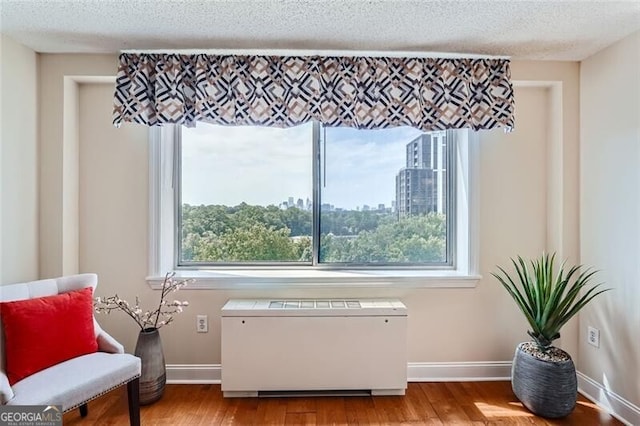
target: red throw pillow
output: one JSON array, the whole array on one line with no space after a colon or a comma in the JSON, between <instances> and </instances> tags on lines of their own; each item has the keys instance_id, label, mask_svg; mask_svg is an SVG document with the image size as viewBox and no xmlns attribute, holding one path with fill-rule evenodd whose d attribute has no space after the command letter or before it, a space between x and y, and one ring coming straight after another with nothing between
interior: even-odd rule
<instances>
[{"instance_id":1,"label":"red throw pillow","mask_svg":"<svg viewBox=\"0 0 640 426\"><path fill-rule=\"evenodd\" d=\"M18 301L0 303L0 311L4 332L6 372L11 385L34 373L72 358L97 351L97 343L94 330L92 288L88 287L83 289L51 296Z\"/></svg>"}]
</instances>

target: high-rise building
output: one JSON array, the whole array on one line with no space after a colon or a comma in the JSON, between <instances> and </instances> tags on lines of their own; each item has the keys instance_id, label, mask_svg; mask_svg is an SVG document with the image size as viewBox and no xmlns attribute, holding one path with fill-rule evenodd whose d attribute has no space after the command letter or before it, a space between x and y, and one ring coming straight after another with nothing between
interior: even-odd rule
<instances>
[{"instance_id":1,"label":"high-rise building","mask_svg":"<svg viewBox=\"0 0 640 426\"><path fill-rule=\"evenodd\" d=\"M446 178L447 156L447 141L448 131L438 131L423 134L410 142L406 145L406 163L396 176L396 193L395 208L398 216L423 214L431 212L446 213Z\"/></svg>"}]
</instances>

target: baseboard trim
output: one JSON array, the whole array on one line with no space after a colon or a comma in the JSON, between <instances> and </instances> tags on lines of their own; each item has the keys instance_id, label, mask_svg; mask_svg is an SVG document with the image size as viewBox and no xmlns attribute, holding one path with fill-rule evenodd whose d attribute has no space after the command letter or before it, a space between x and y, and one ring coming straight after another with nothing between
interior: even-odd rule
<instances>
[{"instance_id":1,"label":"baseboard trim","mask_svg":"<svg viewBox=\"0 0 640 426\"><path fill-rule=\"evenodd\" d=\"M454 381L487 381L510 380L511 370L511 361L494 361L492 362L456 362L458 363L444 362L408 363L407 376L409 382L426 382L433 381L437 382Z\"/></svg>"},{"instance_id":2,"label":"baseboard trim","mask_svg":"<svg viewBox=\"0 0 640 426\"><path fill-rule=\"evenodd\" d=\"M630 426L635 425L640 425L640 408L612 391L608 390L597 381L580 372L577 372L578 385L578 389L580 393L600 407L605 410L625 424Z\"/></svg>"},{"instance_id":3,"label":"baseboard trim","mask_svg":"<svg viewBox=\"0 0 640 426\"><path fill-rule=\"evenodd\" d=\"M504 361L502 362L466 362L452 363L438 362L420 363L408 363L407 370L408 382L447 381L485 381L510 380L511 362ZM221 384L221 364L167 364L167 383L176 384Z\"/></svg>"},{"instance_id":4,"label":"baseboard trim","mask_svg":"<svg viewBox=\"0 0 640 426\"><path fill-rule=\"evenodd\" d=\"M172 384L221 384L221 364L166 364L167 383Z\"/></svg>"}]
</instances>

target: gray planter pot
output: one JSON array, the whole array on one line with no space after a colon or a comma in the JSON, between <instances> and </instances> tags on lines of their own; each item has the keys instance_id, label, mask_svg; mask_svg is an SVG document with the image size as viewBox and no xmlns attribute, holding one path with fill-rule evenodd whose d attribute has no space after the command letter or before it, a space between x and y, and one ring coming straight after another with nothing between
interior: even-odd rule
<instances>
[{"instance_id":1,"label":"gray planter pot","mask_svg":"<svg viewBox=\"0 0 640 426\"><path fill-rule=\"evenodd\" d=\"M157 328L150 328L140 331L135 349L135 355L141 359L141 375L139 383L139 399L140 405L147 405L155 402L161 398L163 394L166 382L166 369L161 339Z\"/></svg>"},{"instance_id":2,"label":"gray planter pot","mask_svg":"<svg viewBox=\"0 0 640 426\"><path fill-rule=\"evenodd\" d=\"M521 343L516 349L512 369L512 388L514 393L527 409L537 415L548 418L558 418L566 416L572 412L576 404L577 398L577 381L575 367L573 362L569 355L565 353L569 360L560 361L542 360L522 349L527 343Z\"/></svg>"}]
</instances>

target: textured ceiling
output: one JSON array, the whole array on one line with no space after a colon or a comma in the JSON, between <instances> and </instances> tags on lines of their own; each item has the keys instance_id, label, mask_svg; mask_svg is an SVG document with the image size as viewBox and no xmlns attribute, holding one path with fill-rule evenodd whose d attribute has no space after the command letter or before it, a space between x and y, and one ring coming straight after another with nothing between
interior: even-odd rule
<instances>
[{"instance_id":1,"label":"textured ceiling","mask_svg":"<svg viewBox=\"0 0 640 426\"><path fill-rule=\"evenodd\" d=\"M104 53L130 49L281 49L472 53L510 56L515 59L581 60L612 43L640 29L640 0L618 1L452 1L354 0L260 0L249 1L209 0L0 0L0 32L40 52L83 52Z\"/></svg>"}]
</instances>

